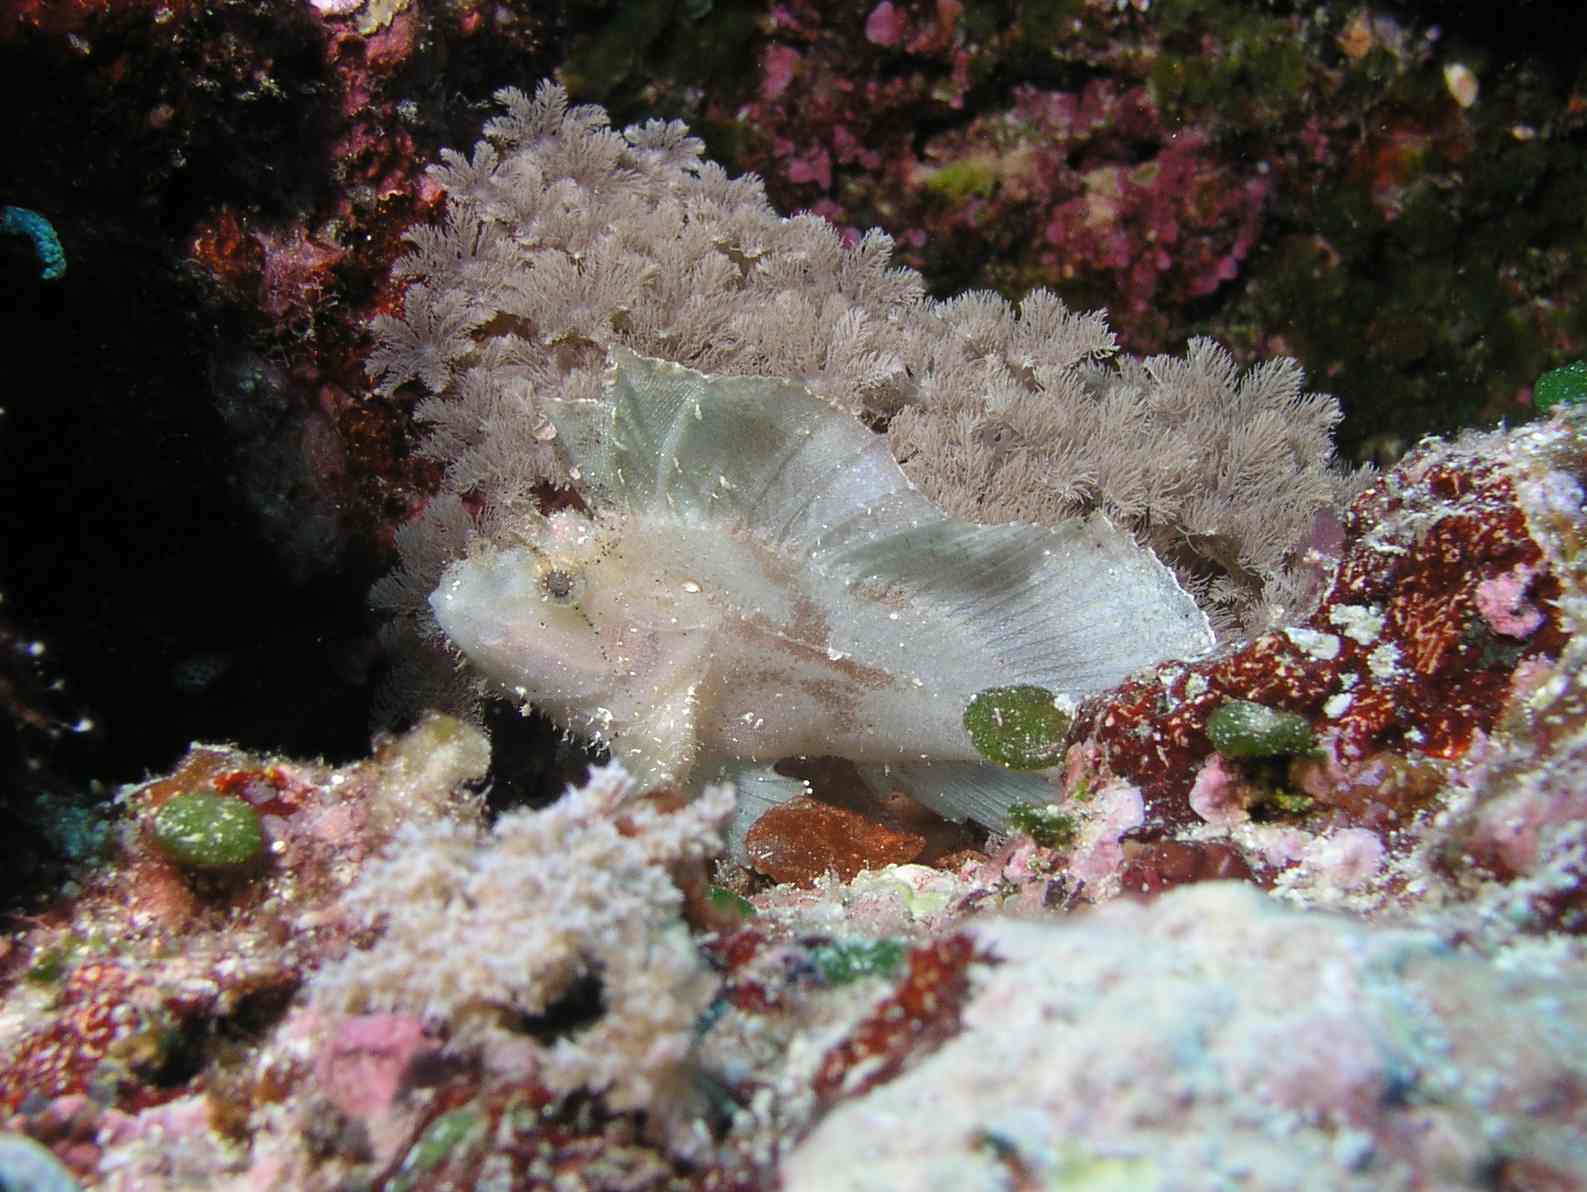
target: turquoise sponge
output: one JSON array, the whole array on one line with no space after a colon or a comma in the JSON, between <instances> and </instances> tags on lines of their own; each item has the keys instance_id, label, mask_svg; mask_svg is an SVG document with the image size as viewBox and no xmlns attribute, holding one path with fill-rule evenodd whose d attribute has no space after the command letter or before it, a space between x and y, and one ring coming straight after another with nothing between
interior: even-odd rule
<instances>
[{"instance_id":1,"label":"turquoise sponge","mask_svg":"<svg viewBox=\"0 0 1587 1192\"><path fill-rule=\"evenodd\" d=\"M65 252L54 227L46 217L35 211L26 208L7 206L0 209L0 234L14 234L27 236L31 240L42 267L40 277L47 281L57 280L65 275L67 266Z\"/></svg>"}]
</instances>

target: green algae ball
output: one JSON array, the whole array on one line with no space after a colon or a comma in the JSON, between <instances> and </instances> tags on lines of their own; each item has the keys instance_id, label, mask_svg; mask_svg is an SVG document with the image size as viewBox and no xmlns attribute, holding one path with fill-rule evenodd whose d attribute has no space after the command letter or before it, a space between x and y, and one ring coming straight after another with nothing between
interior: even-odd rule
<instances>
[{"instance_id":1,"label":"green algae ball","mask_svg":"<svg viewBox=\"0 0 1587 1192\"><path fill-rule=\"evenodd\" d=\"M1539 412L1546 413L1562 403L1576 404L1587 400L1587 361L1577 360L1542 375L1534 385L1533 396L1535 405Z\"/></svg>"},{"instance_id":2,"label":"green algae ball","mask_svg":"<svg viewBox=\"0 0 1587 1192\"><path fill-rule=\"evenodd\" d=\"M1279 711L1251 701L1228 701L1212 713L1207 722L1206 733L1218 752L1228 758L1261 758L1309 753L1314 747L1312 731L1306 718L1297 714Z\"/></svg>"},{"instance_id":3,"label":"green algae ball","mask_svg":"<svg viewBox=\"0 0 1587 1192\"><path fill-rule=\"evenodd\" d=\"M1008 823L1011 831L1027 835L1040 847L1055 849L1066 848L1074 843L1079 834L1079 826L1074 816L1061 811L1055 804L1042 806L1026 803L1016 803L1008 811Z\"/></svg>"},{"instance_id":4,"label":"green algae ball","mask_svg":"<svg viewBox=\"0 0 1587 1192\"><path fill-rule=\"evenodd\" d=\"M749 900L728 889L711 884L707 891L707 899L712 909L727 914L735 915L740 918L750 918L756 915L756 908Z\"/></svg>"},{"instance_id":5,"label":"green algae ball","mask_svg":"<svg viewBox=\"0 0 1587 1192\"><path fill-rule=\"evenodd\" d=\"M811 949L811 958L825 981L830 985L845 985L871 975L886 975L896 969L906 953L902 942L891 939L868 940L853 939L849 940L834 940Z\"/></svg>"},{"instance_id":6,"label":"green algae ball","mask_svg":"<svg viewBox=\"0 0 1587 1192\"><path fill-rule=\"evenodd\" d=\"M973 697L963 716L963 724L978 752L991 761L1012 770L1033 770L1055 765L1061 758L1064 743L1073 721L1072 711L1062 706L1053 692L1033 684L985 689Z\"/></svg>"},{"instance_id":7,"label":"green algae ball","mask_svg":"<svg viewBox=\"0 0 1587 1192\"><path fill-rule=\"evenodd\" d=\"M255 809L241 799L208 790L197 790L177 794L163 803L153 815L151 824L154 843L163 855L182 867L197 870L234 870L253 862L262 852L264 841L259 815Z\"/></svg>"}]
</instances>

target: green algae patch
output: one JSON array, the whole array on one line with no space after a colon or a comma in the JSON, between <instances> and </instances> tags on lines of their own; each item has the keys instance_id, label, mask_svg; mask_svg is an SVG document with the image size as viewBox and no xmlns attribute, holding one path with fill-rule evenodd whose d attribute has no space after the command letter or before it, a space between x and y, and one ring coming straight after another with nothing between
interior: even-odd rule
<instances>
[{"instance_id":1,"label":"green algae patch","mask_svg":"<svg viewBox=\"0 0 1587 1192\"><path fill-rule=\"evenodd\" d=\"M1167 1186L1157 1160L1150 1157L1119 1156L1091 1154L1074 1147L1068 1154L1061 1155L1057 1168L1051 1172L1047 1186L1057 1192L1149 1192Z\"/></svg>"},{"instance_id":2,"label":"green algae patch","mask_svg":"<svg viewBox=\"0 0 1587 1192\"><path fill-rule=\"evenodd\" d=\"M1533 396L1535 406L1540 413L1548 413L1561 404L1579 404L1587 399L1587 361L1577 360L1543 374L1534 385Z\"/></svg>"},{"instance_id":3,"label":"green algae patch","mask_svg":"<svg viewBox=\"0 0 1587 1192\"><path fill-rule=\"evenodd\" d=\"M978 752L988 760L1012 770L1042 769L1058 763L1073 719L1072 711L1062 705L1053 692L1033 684L989 688L972 697L963 717L963 724Z\"/></svg>"},{"instance_id":4,"label":"green algae patch","mask_svg":"<svg viewBox=\"0 0 1587 1192\"><path fill-rule=\"evenodd\" d=\"M470 1104L443 1114L434 1120L407 1154L396 1176L388 1186L395 1192L406 1192L422 1183L430 1187L429 1178L437 1174L436 1169L461 1157L477 1151L485 1141L489 1123L479 1110Z\"/></svg>"},{"instance_id":5,"label":"green algae patch","mask_svg":"<svg viewBox=\"0 0 1587 1192\"><path fill-rule=\"evenodd\" d=\"M716 885L711 885L707 892L707 900L713 910L746 919L754 917L757 913L755 907L749 900L730 890Z\"/></svg>"},{"instance_id":6,"label":"green algae patch","mask_svg":"<svg viewBox=\"0 0 1587 1192\"><path fill-rule=\"evenodd\" d=\"M997 192L999 181L995 168L985 162L970 159L951 163L938 168L925 177L923 184L926 191L950 204L960 204L972 198L990 198Z\"/></svg>"},{"instance_id":7,"label":"green algae patch","mask_svg":"<svg viewBox=\"0 0 1587 1192\"><path fill-rule=\"evenodd\" d=\"M1259 807L1269 808L1276 813L1287 816L1304 816L1312 810L1316 801L1310 796L1300 792L1278 789L1260 802Z\"/></svg>"},{"instance_id":8,"label":"green algae patch","mask_svg":"<svg viewBox=\"0 0 1587 1192\"><path fill-rule=\"evenodd\" d=\"M1255 702L1237 700L1224 703L1207 719L1206 734L1218 752L1228 758L1242 759L1300 755L1311 752L1315 747L1310 722L1301 715L1280 711Z\"/></svg>"},{"instance_id":9,"label":"green algae patch","mask_svg":"<svg viewBox=\"0 0 1587 1192\"><path fill-rule=\"evenodd\" d=\"M28 966L22 973L23 981L42 987L53 987L63 982L80 963L106 951L108 942L98 930L84 934L70 932L51 944L35 949Z\"/></svg>"},{"instance_id":10,"label":"green algae patch","mask_svg":"<svg viewBox=\"0 0 1587 1192\"><path fill-rule=\"evenodd\" d=\"M1029 836L1039 846L1052 849L1061 849L1072 845L1078 837L1080 827L1074 816L1062 811L1054 804L1040 805L1016 803L1008 810L1008 824L1011 831Z\"/></svg>"},{"instance_id":11,"label":"green algae patch","mask_svg":"<svg viewBox=\"0 0 1587 1192\"><path fill-rule=\"evenodd\" d=\"M259 815L255 809L241 799L208 790L182 792L166 800L151 817L151 831L154 844L165 857L181 867L199 871L235 871L256 861L263 853L264 839Z\"/></svg>"},{"instance_id":12,"label":"green algae patch","mask_svg":"<svg viewBox=\"0 0 1587 1192\"><path fill-rule=\"evenodd\" d=\"M905 948L900 941L889 939L872 940L857 939L853 940L836 940L814 947L810 956L828 985L844 985L868 976L890 974L903 959Z\"/></svg>"}]
</instances>

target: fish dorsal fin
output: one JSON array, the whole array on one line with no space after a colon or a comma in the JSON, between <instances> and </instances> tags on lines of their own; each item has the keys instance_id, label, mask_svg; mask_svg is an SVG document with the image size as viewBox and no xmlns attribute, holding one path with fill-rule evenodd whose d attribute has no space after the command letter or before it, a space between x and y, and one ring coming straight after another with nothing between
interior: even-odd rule
<instances>
[{"instance_id":1,"label":"fish dorsal fin","mask_svg":"<svg viewBox=\"0 0 1587 1192\"><path fill-rule=\"evenodd\" d=\"M942 516L911 485L891 457L886 440L818 398L797 381L757 376L712 376L615 347L601 402L546 402L545 406L599 506L635 513L659 506L676 518L747 532L778 551L807 552L821 535L847 523L866 520L867 509L888 498L902 499L913 516Z\"/></svg>"},{"instance_id":2,"label":"fish dorsal fin","mask_svg":"<svg viewBox=\"0 0 1587 1192\"><path fill-rule=\"evenodd\" d=\"M896 658L902 673L930 674L953 668L958 679L987 686L1026 682L1076 694L1107 688L1141 666L1200 653L1213 643L1206 617L1154 555L1098 514L1047 528L1025 524L978 525L951 518L915 489L890 454L887 441L792 380L751 376L712 376L615 347L602 402L546 402L546 409L598 505L631 514L658 512L679 521L752 537L771 551L816 573L835 651Z\"/></svg>"}]
</instances>

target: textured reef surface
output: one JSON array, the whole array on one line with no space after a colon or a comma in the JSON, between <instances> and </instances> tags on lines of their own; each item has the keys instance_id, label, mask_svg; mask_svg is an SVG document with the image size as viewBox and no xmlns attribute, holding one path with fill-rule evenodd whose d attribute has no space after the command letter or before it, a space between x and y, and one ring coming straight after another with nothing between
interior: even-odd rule
<instances>
[{"instance_id":1,"label":"textured reef surface","mask_svg":"<svg viewBox=\"0 0 1587 1192\"><path fill-rule=\"evenodd\" d=\"M16 491L0 571L0 879L19 888L0 934L0 1186L46 1189L1199 1189L1587 1189L1587 425L1582 213L1587 80L1567 18L1523 3L1496 20L1439 6L1232 5L1222 0L643 4L366 0L21 0L0 7L0 93L7 95L0 301L10 355L56 371L7 391L0 448ZM370 711L407 717L368 742Z\"/></svg>"},{"instance_id":2,"label":"textured reef surface","mask_svg":"<svg viewBox=\"0 0 1587 1192\"><path fill-rule=\"evenodd\" d=\"M1145 672L1082 704L1047 804L1002 835L967 842L902 798L779 805L752 828L747 865L716 864L734 801L724 786L688 801L605 766L550 806L489 816L480 791L492 750L477 728L437 715L341 768L198 745L170 775L123 790L106 861L5 941L0 1098L9 1132L0 1163L48 1167L60 1187L399 1188L489 1186L858 1188L948 1182L960 1187L1191 1188L1227 1178L1254 1187L1577 1188L1587 1167L1583 906L1587 693L1581 676L1587 413L1565 405L1547 422L1426 444L1367 488L1318 550L1323 596L1309 621Z\"/></svg>"}]
</instances>

